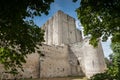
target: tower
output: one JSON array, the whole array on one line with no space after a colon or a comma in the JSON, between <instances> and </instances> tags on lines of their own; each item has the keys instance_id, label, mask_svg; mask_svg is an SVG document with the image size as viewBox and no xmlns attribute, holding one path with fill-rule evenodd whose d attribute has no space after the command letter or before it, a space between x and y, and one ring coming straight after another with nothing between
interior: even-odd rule
<instances>
[{"instance_id":1,"label":"tower","mask_svg":"<svg viewBox=\"0 0 120 80\"><path fill-rule=\"evenodd\" d=\"M45 31L45 37L44 35L45 43L45 44L52 45L56 45L69 44L82 41L82 37L81 30L80 32L77 28L76 30L75 19L59 10L55 15L46 22L47 23L43 25L42 29L46 30Z\"/></svg>"}]
</instances>

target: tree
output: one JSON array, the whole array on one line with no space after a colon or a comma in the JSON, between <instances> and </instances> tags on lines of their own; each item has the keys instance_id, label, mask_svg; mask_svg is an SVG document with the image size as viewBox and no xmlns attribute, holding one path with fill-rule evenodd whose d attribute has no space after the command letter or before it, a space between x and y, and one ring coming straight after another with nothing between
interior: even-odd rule
<instances>
[{"instance_id":1,"label":"tree","mask_svg":"<svg viewBox=\"0 0 120 80\"><path fill-rule=\"evenodd\" d=\"M18 68L21 68L22 70L22 63L25 63L26 61L25 59L27 55L33 53L31 52L35 52L35 50L37 47L37 45L40 45L44 40L43 35L44 37L44 31L42 30L37 26L33 23L33 21L25 19L28 17L33 18L35 16L39 16L43 13L47 15L50 8L50 4L55 1L53 0L0 0L0 63L2 63L4 65L5 69L13 72L13 73L17 71Z\"/></svg>"},{"instance_id":2,"label":"tree","mask_svg":"<svg viewBox=\"0 0 120 80\"><path fill-rule=\"evenodd\" d=\"M120 80L120 43L116 42L114 43L113 44L112 42L111 47L113 51L113 64L110 68L109 71L110 75L111 73L112 75L115 79Z\"/></svg>"},{"instance_id":3,"label":"tree","mask_svg":"<svg viewBox=\"0 0 120 80\"><path fill-rule=\"evenodd\" d=\"M111 39L112 43L112 48L113 52L112 59L112 64L105 73L97 74L90 79L93 80L107 80L105 79L111 80L115 79L116 80L120 80L120 74L119 76L120 72L120 16L119 12L120 8L120 1L118 0L81 0L80 7L75 11L77 11L78 19L79 19L81 23L84 28L84 33L85 35L89 35L91 36L90 43L91 44L95 47L97 46L97 42L99 41L99 37L100 39L101 37L102 41L106 41L110 35L111 36L113 37Z\"/></svg>"},{"instance_id":4,"label":"tree","mask_svg":"<svg viewBox=\"0 0 120 80\"><path fill-rule=\"evenodd\" d=\"M112 63L111 60L109 60L106 56L104 59L107 67L109 67L111 64Z\"/></svg>"},{"instance_id":5,"label":"tree","mask_svg":"<svg viewBox=\"0 0 120 80\"><path fill-rule=\"evenodd\" d=\"M118 0L81 0L80 7L76 10L78 15L78 19L79 19L81 23L84 28L84 34L87 35L91 35L91 37L90 44L91 44L95 46L97 46L97 43L100 37L102 37L102 41L106 41L110 35L111 37L112 35L112 41L115 42L120 42L120 13L119 15L120 7L120 1Z\"/></svg>"}]
</instances>

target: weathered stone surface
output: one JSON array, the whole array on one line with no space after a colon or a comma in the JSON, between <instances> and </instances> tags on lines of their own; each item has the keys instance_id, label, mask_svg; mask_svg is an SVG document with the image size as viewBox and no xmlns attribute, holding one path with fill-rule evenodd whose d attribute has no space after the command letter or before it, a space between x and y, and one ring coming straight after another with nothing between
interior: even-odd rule
<instances>
[{"instance_id":1,"label":"weathered stone surface","mask_svg":"<svg viewBox=\"0 0 120 80\"><path fill-rule=\"evenodd\" d=\"M69 56L68 50L67 46L53 46L43 45L41 49L42 51L42 55L43 55L45 56L41 56L40 61L40 77L58 77L67 76L71 74L70 71Z\"/></svg>"},{"instance_id":2,"label":"weathered stone surface","mask_svg":"<svg viewBox=\"0 0 120 80\"><path fill-rule=\"evenodd\" d=\"M39 61L39 57L40 59L39 54L35 53L28 55L28 58L26 59L27 61L28 62L23 65L24 68L24 72L20 73L22 76L22 77L27 78L38 78L39 76L39 65L40 67Z\"/></svg>"},{"instance_id":3,"label":"weathered stone surface","mask_svg":"<svg viewBox=\"0 0 120 80\"><path fill-rule=\"evenodd\" d=\"M102 49L100 41L97 48L95 48L91 45L89 43L89 38L85 38L82 42L78 42L73 44L70 44L70 47L72 51L73 51L77 58L80 64L80 68L81 67L83 72L84 72L87 77L91 77L93 75L97 73L104 72L104 71L106 68L105 62L104 59L104 55Z\"/></svg>"}]
</instances>

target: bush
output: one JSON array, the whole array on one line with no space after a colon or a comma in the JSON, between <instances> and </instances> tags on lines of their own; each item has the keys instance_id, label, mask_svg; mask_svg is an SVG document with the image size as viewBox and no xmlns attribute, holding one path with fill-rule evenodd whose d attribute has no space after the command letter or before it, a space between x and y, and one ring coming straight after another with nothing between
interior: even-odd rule
<instances>
[{"instance_id":1,"label":"bush","mask_svg":"<svg viewBox=\"0 0 120 80\"><path fill-rule=\"evenodd\" d=\"M106 73L108 72L103 72L105 73L100 73L96 74L89 79L91 80L113 80L113 78L108 74Z\"/></svg>"}]
</instances>

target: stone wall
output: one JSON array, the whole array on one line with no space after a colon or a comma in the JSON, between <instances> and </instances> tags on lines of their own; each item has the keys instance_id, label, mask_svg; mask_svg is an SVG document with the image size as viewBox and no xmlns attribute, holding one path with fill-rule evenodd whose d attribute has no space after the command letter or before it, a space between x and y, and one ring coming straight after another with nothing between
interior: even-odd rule
<instances>
[{"instance_id":1,"label":"stone wall","mask_svg":"<svg viewBox=\"0 0 120 80\"><path fill-rule=\"evenodd\" d=\"M42 53L40 60L40 77L63 77L73 75L78 75L77 68L77 66L73 64L70 64L71 59L76 65L76 61L77 63L76 56L75 58L73 53L72 58L69 53L68 46L64 45L65 46L56 46L44 45L41 47Z\"/></svg>"},{"instance_id":2,"label":"stone wall","mask_svg":"<svg viewBox=\"0 0 120 80\"><path fill-rule=\"evenodd\" d=\"M40 71L39 68L40 64L39 63L39 59L40 57L38 53L33 53L29 55L28 54L26 61L27 61L24 65L23 63L24 71L25 72L22 72L19 74L23 76L21 77L28 78L38 78L39 76Z\"/></svg>"},{"instance_id":3,"label":"stone wall","mask_svg":"<svg viewBox=\"0 0 120 80\"><path fill-rule=\"evenodd\" d=\"M89 38L87 38L85 39L81 42L73 43L75 44L70 44L70 47L72 51L73 51L77 58L80 64L80 66L83 72L87 77L91 77L93 75L97 73L104 72L104 71L106 68L106 67L104 59L104 55L102 49L101 43L99 41L98 46L99 47L95 48L91 45L89 43Z\"/></svg>"},{"instance_id":4,"label":"stone wall","mask_svg":"<svg viewBox=\"0 0 120 80\"><path fill-rule=\"evenodd\" d=\"M81 72L80 70L82 76L83 74L84 76L85 72L84 59L85 56L83 54L83 43L81 42L75 42L77 43L69 44L70 48L70 49L76 57L79 63L79 67L81 68Z\"/></svg>"},{"instance_id":5,"label":"stone wall","mask_svg":"<svg viewBox=\"0 0 120 80\"><path fill-rule=\"evenodd\" d=\"M37 53L33 53L28 55L26 61L28 61L24 64L23 65L24 72L23 73L20 69L20 73L17 75L15 76L18 78L39 78L39 71L40 73L39 68L39 54ZM16 77L8 73L4 73L7 71L5 69L4 71L4 66L0 64L0 76L5 79L13 79ZM19 69L18 68L18 70L19 70Z\"/></svg>"},{"instance_id":6,"label":"stone wall","mask_svg":"<svg viewBox=\"0 0 120 80\"><path fill-rule=\"evenodd\" d=\"M104 72L105 68L106 68L103 54L102 49L100 52L100 48L103 47L99 44L101 43L98 43L98 47L96 48L95 48L91 45L89 43L89 39L87 39L83 42L85 43L83 46L84 61L85 65L84 63L85 67L85 72L87 77L89 77L97 73Z\"/></svg>"}]
</instances>

